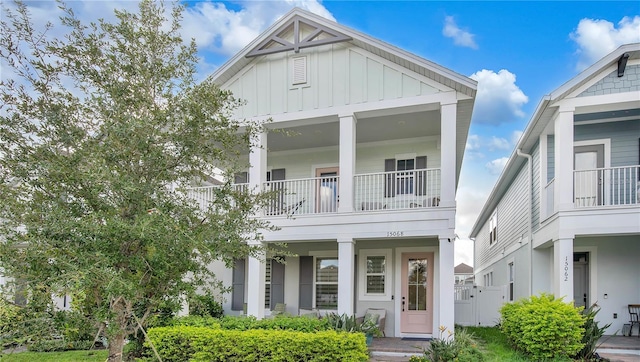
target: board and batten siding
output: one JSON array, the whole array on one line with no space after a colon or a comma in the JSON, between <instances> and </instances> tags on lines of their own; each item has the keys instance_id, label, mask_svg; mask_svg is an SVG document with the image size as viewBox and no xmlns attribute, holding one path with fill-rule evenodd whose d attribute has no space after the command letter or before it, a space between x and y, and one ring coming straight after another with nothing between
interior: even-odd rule
<instances>
[{"instance_id":1,"label":"board and batten siding","mask_svg":"<svg viewBox=\"0 0 640 362\"><path fill-rule=\"evenodd\" d=\"M630 166L639 164L639 158L640 120L628 120L626 121L608 122L582 125L576 124L574 136L574 141L585 141L597 139L611 139L611 148L610 163L611 167Z\"/></svg>"},{"instance_id":2,"label":"board and batten siding","mask_svg":"<svg viewBox=\"0 0 640 362\"><path fill-rule=\"evenodd\" d=\"M384 100L418 96L437 93L446 87L420 75L348 43L339 43L302 49L299 53L287 52L277 53L258 57L221 87L232 91L235 97L245 102L236 110L235 117L242 118L270 115ZM306 57L307 83L292 85L291 72L293 58Z\"/></svg>"},{"instance_id":3,"label":"board and batten siding","mask_svg":"<svg viewBox=\"0 0 640 362\"><path fill-rule=\"evenodd\" d=\"M489 219L483 226L479 234L476 238L476 252L478 253L477 260L480 268L487 266L492 259L501 254L502 250L519 241L521 236L527 236L528 230L527 224L529 220L528 205L529 207L528 198L529 189L528 182L528 173L526 164L523 164L506 192L498 204L497 209L497 242L493 245L489 246Z\"/></svg>"},{"instance_id":4,"label":"board and batten siding","mask_svg":"<svg viewBox=\"0 0 640 362\"><path fill-rule=\"evenodd\" d=\"M532 230L534 231L539 228L540 218L540 211L542 191L546 185L541 185L540 174L540 146L538 142L531 153L533 169L532 182Z\"/></svg>"}]
</instances>

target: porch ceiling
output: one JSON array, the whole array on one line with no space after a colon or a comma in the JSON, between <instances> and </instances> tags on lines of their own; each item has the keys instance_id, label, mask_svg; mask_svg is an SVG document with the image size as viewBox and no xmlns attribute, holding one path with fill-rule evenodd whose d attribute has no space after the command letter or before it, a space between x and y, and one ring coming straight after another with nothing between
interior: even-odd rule
<instances>
[{"instance_id":1,"label":"porch ceiling","mask_svg":"<svg viewBox=\"0 0 640 362\"><path fill-rule=\"evenodd\" d=\"M358 116L356 128L356 143L364 143L413 138L427 136L436 136L440 134L440 116L439 111L424 111L420 112L398 114L387 116L378 116L370 117ZM271 132L268 137L268 149L273 152L290 150L337 146L339 145L339 120L331 122L322 122L287 128L285 132Z\"/></svg>"}]
</instances>

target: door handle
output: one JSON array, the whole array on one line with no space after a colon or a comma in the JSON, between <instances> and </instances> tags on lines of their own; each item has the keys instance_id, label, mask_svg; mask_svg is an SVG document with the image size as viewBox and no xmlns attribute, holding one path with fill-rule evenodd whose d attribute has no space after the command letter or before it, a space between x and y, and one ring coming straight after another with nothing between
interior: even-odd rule
<instances>
[{"instance_id":1,"label":"door handle","mask_svg":"<svg viewBox=\"0 0 640 362\"><path fill-rule=\"evenodd\" d=\"M405 298L403 295L402 300L402 312L406 311L405 310Z\"/></svg>"}]
</instances>

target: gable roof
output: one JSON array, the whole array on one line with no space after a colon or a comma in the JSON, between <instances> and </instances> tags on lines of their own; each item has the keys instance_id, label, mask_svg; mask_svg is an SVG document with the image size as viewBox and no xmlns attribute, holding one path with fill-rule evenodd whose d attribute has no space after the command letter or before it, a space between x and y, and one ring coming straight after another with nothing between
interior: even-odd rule
<instances>
[{"instance_id":1,"label":"gable roof","mask_svg":"<svg viewBox=\"0 0 640 362\"><path fill-rule=\"evenodd\" d=\"M623 54L629 54L628 60L640 59L640 43L634 43L621 46L592 65L541 99L533 115L504 168L476 221L469 235L472 239L478 234L482 226L486 223L518 172L526 164L526 159L517 155L517 150L530 154L537 143L539 137L553 119L558 107L552 105L556 102L570 96L574 92L584 86L604 70L615 65Z\"/></svg>"},{"instance_id":2,"label":"gable roof","mask_svg":"<svg viewBox=\"0 0 640 362\"><path fill-rule=\"evenodd\" d=\"M454 267L454 274L473 274L473 267L470 266L464 263L460 263L460 264Z\"/></svg>"},{"instance_id":3,"label":"gable roof","mask_svg":"<svg viewBox=\"0 0 640 362\"><path fill-rule=\"evenodd\" d=\"M340 39L377 55L385 59L447 86L471 97L475 97L477 86L477 82L463 75L459 74L437 64L350 28L296 7L290 11L214 72L209 78L216 84L221 86L253 60L252 53L255 49L263 49L266 44L280 33L290 23L296 20L305 20L313 23L330 33L339 34L345 37ZM329 42L319 42L318 45L325 44ZM281 42L282 46L289 46Z\"/></svg>"}]
</instances>

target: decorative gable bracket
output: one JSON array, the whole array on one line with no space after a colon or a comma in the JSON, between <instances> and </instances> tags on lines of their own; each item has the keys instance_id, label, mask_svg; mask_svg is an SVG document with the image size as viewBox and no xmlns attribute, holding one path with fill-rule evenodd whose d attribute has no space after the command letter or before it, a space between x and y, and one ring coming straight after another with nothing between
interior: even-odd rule
<instances>
[{"instance_id":1,"label":"decorative gable bracket","mask_svg":"<svg viewBox=\"0 0 640 362\"><path fill-rule=\"evenodd\" d=\"M325 26L321 25L297 15L284 24L252 50L246 56L246 58L292 50L297 53L303 48L323 45L351 40L351 38L343 34Z\"/></svg>"}]
</instances>

